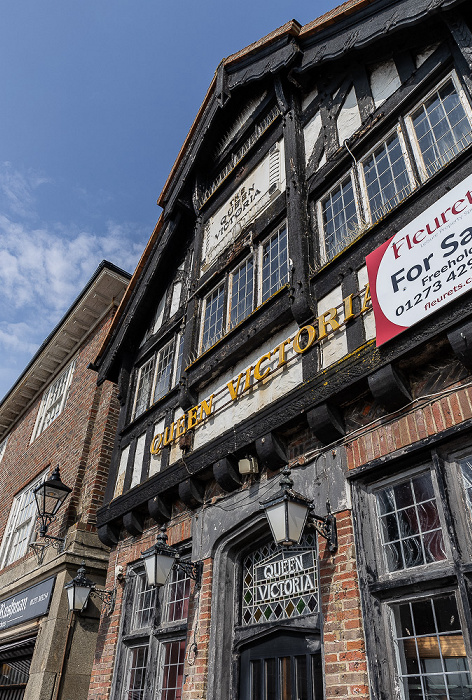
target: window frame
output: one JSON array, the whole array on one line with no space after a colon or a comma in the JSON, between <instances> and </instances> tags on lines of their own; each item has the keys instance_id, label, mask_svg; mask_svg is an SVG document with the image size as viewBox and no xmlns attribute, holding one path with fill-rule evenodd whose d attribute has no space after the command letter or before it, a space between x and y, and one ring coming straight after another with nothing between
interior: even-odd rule
<instances>
[{"instance_id":1,"label":"window frame","mask_svg":"<svg viewBox=\"0 0 472 700\"><path fill-rule=\"evenodd\" d=\"M10 436L8 434L0 443L0 462L3 460L8 442Z\"/></svg>"},{"instance_id":2,"label":"window frame","mask_svg":"<svg viewBox=\"0 0 472 700\"><path fill-rule=\"evenodd\" d=\"M64 410L67 401L77 361L75 357L54 379L43 392L35 423L30 440L30 444L46 430L61 414ZM59 384L65 378L64 386L59 398L54 398L50 401L55 389ZM59 409L49 423L45 425L47 416L50 409L59 404Z\"/></svg>"},{"instance_id":3,"label":"window frame","mask_svg":"<svg viewBox=\"0 0 472 700\"><path fill-rule=\"evenodd\" d=\"M225 272L223 277L201 299L200 324L198 336L198 355L205 353L231 332L237 328L258 309L267 302L289 283L290 277L290 267L288 229L287 222L285 220L256 244L251 245L251 252L247 254L233 267ZM262 279L263 263L262 259L264 247L284 229L286 238L287 275L288 279L283 283L263 301L262 296ZM253 290L252 309L232 327L231 323L232 280L235 273L252 258L253 262ZM217 339L213 339L209 344L204 346L204 338L205 318L208 301L213 294L219 289L223 289L223 295L222 316L223 320L221 334Z\"/></svg>"},{"instance_id":4,"label":"window frame","mask_svg":"<svg viewBox=\"0 0 472 700\"><path fill-rule=\"evenodd\" d=\"M334 191L350 178L354 196L354 201L356 209L357 221L357 225L359 228L359 233L364 221L364 214L362 206L362 202L358 197L356 176L354 168L351 167L342 177L338 179L334 185L326 191L318 201L316 205L316 211L318 230L323 233L319 238L319 243L320 255L323 265L333 259L345 249L359 234L350 237L347 241L345 245L338 250L332 255L328 257L323 216L323 208L324 204Z\"/></svg>"},{"instance_id":5,"label":"window frame","mask_svg":"<svg viewBox=\"0 0 472 700\"><path fill-rule=\"evenodd\" d=\"M14 495L10 509L9 515L0 546L0 570L26 556L28 552L28 547L33 539L35 530L36 516L37 516L34 495L30 498L29 503L25 502L29 494L33 494L33 490L41 483L47 479L49 469L38 475L16 494ZM12 550L18 546L18 542L14 543L15 534L26 524L28 534L22 541L26 541L26 545L22 552L17 556L11 557ZM26 508L31 508L31 513L27 519L18 522L18 517Z\"/></svg>"}]
</instances>

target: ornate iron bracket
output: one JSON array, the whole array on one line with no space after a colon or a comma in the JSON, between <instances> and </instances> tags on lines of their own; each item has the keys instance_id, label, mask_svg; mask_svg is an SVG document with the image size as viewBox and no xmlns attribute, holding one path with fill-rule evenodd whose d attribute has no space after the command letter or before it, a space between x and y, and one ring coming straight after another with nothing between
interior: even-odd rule
<instances>
[{"instance_id":1,"label":"ornate iron bracket","mask_svg":"<svg viewBox=\"0 0 472 700\"><path fill-rule=\"evenodd\" d=\"M327 512L327 516L320 516L316 514L313 503L310 505L310 509L308 517L309 518L308 523L314 527L319 534L327 540L328 549L332 554L336 551L338 546L337 535L337 528L335 516L331 512L330 504L328 500L326 503Z\"/></svg>"},{"instance_id":2,"label":"ornate iron bracket","mask_svg":"<svg viewBox=\"0 0 472 700\"><path fill-rule=\"evenodd\" d=\"M186 561L181 561L180 558L177 558L175 564L179 568L185 572L188 577L195 581L195 588L200 588L202 576L203 568L203 561L192 562Z\"/></svg>"}]
</instances>

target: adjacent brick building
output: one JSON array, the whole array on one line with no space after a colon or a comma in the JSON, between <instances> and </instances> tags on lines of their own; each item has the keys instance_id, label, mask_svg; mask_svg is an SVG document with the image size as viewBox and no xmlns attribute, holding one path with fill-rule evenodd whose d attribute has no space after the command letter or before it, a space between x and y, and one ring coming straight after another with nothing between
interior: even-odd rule
<instances>
[{"instance_id":1,"label":"adjacent brick building","mask_svg":"<svg viewBox=\"0 0 472 700\"><path fill-rule=\"evenodd\" d=\"M99 610L91 603L82 617L69 614L64 584L74 577L81 562L85 561L90 576L96 583L104 583L109 551L99 541L96 532L96 513L102 504L119 411L116 387L108 381L97 387L95 374L88 367L102 344L129 281L129 274L104 261L62 319L45 341L0 405L1 447L0 538L0 696L3 700L68 698L76 700L86 699L97 632ZM33 489L52 474L58 465L62 480L72 491L48 529L47 536L66 539L64 544L44 538L39 535L36 521L37 513Z\"/></svg>"},{"instance_id":2,"label":"adjacent brick building","mask_svg":"<svg viewBox=\"0 0 472 700\"><path fill-rule=\"evenodd\" d=\"M471 700L471 657L472 494L471 299L472 221L472 11L463 0L351 0L305 26L292 21L221 63L158 201L163 211L95 363L99 382L116 381L122 406L104 505L96 514L100 539L112 548L108 583L112 586L116 564L123 566L125 580L113 615L102 619L88 700L313 700L342 698ZM311 500L318 518L309 518L298 544L276 544L262 504L291 483L295 491ZM200 586L189 576L190 566L176 564L161 589L149 584L142 553L163 541L162 524L181 559L203 568ZM333 534L331 511L337 526L337 544L326 537Z\"/></svg>"}]
</instances>

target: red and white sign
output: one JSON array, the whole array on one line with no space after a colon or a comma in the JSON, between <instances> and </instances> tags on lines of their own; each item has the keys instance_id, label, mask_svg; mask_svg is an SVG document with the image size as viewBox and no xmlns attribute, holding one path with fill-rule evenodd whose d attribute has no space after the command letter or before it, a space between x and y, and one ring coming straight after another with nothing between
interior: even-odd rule
<instances>
[{"instance_id":1,"label":"red and white sign","mask_svg":"<svg viewBox=\"0 0 472 700\"><path fill-rule=\"evenodd\" d=\"M366 257L366 261L376 325L377 347L389 340L457 298L472 289L472 174L454 188L389 240Z\"/></svg>"}]
</instances>

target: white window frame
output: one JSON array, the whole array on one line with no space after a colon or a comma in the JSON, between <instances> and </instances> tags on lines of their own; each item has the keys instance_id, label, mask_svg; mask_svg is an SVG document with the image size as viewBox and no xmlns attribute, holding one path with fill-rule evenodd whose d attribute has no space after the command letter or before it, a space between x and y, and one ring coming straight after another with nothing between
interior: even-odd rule
<instances>
[{"instance_id":1,"label":"white window frame","mask_svg":"<svg viewBox=\"0 0 472 700\"><path fill-rule=\"evenodd\" d=\"M18 493L14 497L12 503L8 520L0 547L0 569L16 561L25 555L28 550L28 546L32 539L37 513L33 490L35 488L47 478L48 469L32 481ZM21 541L26 542L26 546L21 548L20 552L15 552L18 542L15 543L15 536L22 528L26 528L27 534ZM27 508L27 517L20 519Z\"/></svg>"},{"instance_id":2,"label":"white window frame","mask_svg":"<svg viewBox=\"0 0 472 700\"><path fill-rule=\"evenodd\" d=\"M345 246L332 256L328 258L326 247L324 222L323 219L323 205L332 192L342 184L349 176L353 188L354 200L358 222L359 229L361 228L365 219L362 204L359 200L354 172L351 167L346 174L345 172L342 177L338 179L336 183L317 201L316 212L318 228L321 234L319 237L320 241L320 251L323 264L331 260L349 245L349 243L358 236L354 236L347 241Z\"/></svg>"},{"instance_id":3,"label":"white window frame","mask_svg":"<svg viewBox=\"0 0 472 700\"><path fill-rule=\"evenodd\" d=\"M9 437L8 435L0 444L0 462L1 462L4 456L6 449Z\"/></svg>"},{"instance_id":4,"label":"white window frame","mask_svg":"<svg viewBox=\"0 0 472 700\"><path fill-rule=\"evenodd\" d=\"M284 221L259 243L254 248L249 255L245 257L233 268L227 272L225 277L218 282L202 299L198 343L198 350L199 354L206 352L230 332L236 328L264 303L265 303L288 283L281 284L263 303L262 298L262 259L264 246L275 236L284 229L287 231L287 259L288 271L290 274L290 260L289 255L287 222ZM231 327L231 306L232 282L234 274L252 258L253 262L253 295L252 310L242 319L235 325ZM224 299L223 306L223 322L222 335L204 350L203 345L204 325L207 303L210 296L219 288L223 288Z\"/></svg>"},{"instance_id":5,"label":"white window frame","mask_svg":"<svg viewBox=\"0 0 472 700\"><path fill-rule=\"evenodd\" d=\"M35 424L30 442L32 442L54 422L64 409L67 399L76 363L75 358L49 386L43 393ZM58 406L58 410L50 422L46 423L48 414L54 406ZM63 380L64 382L61 393L58 397L54 397L55 391Z\"/></svg>"},{"instance_id":6,"label":"white window frame","mask_svg":"<svg viewBox=\"0 0 472 700\"><path fill-rule=\"evenodd\" d=\"M405 117L405 123L409 140L410 141L422 183L425 182L433 175L447 165L446 163L439 167L434 173L428 174L426 168L413 124L412 116L434 93L439 91L451 79L470 124L472 131L472 109L455 71L452 71L440 82L423 97ZM452 161L455 157L454 155L450 160Z\"/></svg>"},{"instance_id":7,"label":"white window frame","mask_svg":"<svg viewBox=\"0 0 472 700\"><path fill-rule=\"evenodd\" d=\"M395 128L390 131L385 137L371 149L366 154L357 164L357 170L360 188L364 221L369 225L373 225L372 215L367 186L364 171L364 164L372 155L377 150L383 145L396 133L398 136L402 153L404 160L411 188L410 193L386 211L384 215L389 212L401 203L416 188L418 184L414 177L414 173L407 149L403 132L399 123ZM378 222L383 217L379 217Z\"/></svg>"}]
</instances>

